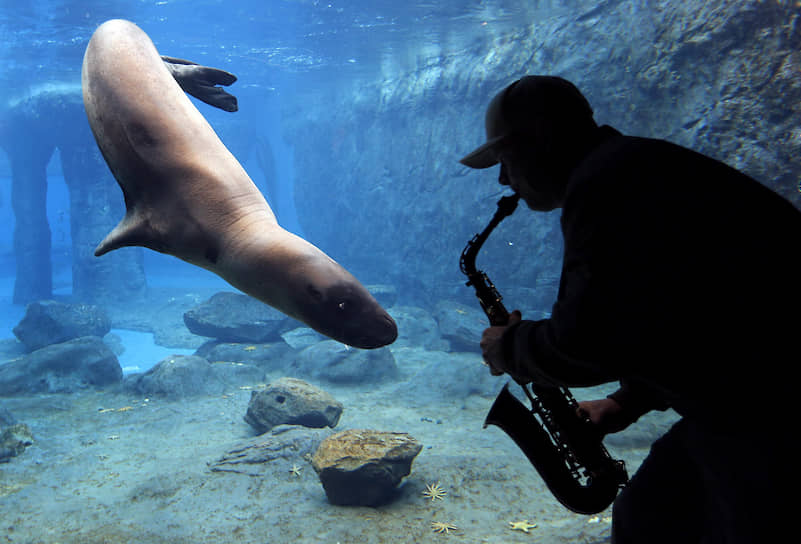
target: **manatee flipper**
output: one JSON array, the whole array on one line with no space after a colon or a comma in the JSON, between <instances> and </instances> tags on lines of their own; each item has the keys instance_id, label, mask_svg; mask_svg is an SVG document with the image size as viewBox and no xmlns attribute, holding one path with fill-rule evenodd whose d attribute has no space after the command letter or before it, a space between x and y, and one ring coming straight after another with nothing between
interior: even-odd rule
<instances>
[{"instance_id":1,"label":"manatee flipper","mask_svg":"<svg viewBox=\"0 0 801 544\"><path fill-rule=\"evenodd\" d=\"M238 112L238 105L237 98L217 85L229 86L237 80L236 76L226 71L210 67L203 66L188 60L165 56L161 57L171 74L185 92L208 104L228 112Z\"/></svg>"}]
</instances>

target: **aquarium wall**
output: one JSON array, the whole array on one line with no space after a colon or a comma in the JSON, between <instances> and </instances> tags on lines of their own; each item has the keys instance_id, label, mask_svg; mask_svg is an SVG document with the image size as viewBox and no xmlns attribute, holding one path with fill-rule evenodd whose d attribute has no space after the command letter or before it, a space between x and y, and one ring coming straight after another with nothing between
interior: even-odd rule
<instances>
[{"instance_id":1,"label":"aquarium wall","mask_svg":"<svg viewBox=\"0 0 801 544\"><path fill-rule=\"evenodd\" d=\"M420 304L440 298L473 297L461 283L457 259L467 240L486 226L498 199L497 168L476 172L460 165L457 160L483 141L484 108L495 93L523 74L558 74L571 80L587 95L598 120L631 135L665 138L712 156L748 173L799 205L801 118L801 32L797 7L790 2L710 2L604 1L575 3L570 9L542 12L512 33L497 34L489 22L475 40L456 52L447 47L448 36L442 36L442 47L421 47L399 62L388 55L375 77L343 82L331 89L312 82L298 84L296 99L284 109L284 134L295 148L296 202L307 235L370 281L393 283ZM478 260L510 302L531 309L549 309L557 288L561 255L558 213L542 214L520 209L491 236Z\"/></svg>"}]
</instances>

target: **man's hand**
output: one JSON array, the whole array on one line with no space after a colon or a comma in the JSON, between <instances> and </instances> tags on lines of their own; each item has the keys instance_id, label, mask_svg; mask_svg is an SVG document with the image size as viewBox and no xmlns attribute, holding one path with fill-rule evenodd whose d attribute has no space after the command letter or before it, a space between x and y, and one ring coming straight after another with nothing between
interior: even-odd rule
<instances>
[{"instance_id":1,"label":"man's hand","mask_svg":"<svg viewBox=\"0 0 801 544\"><path fill-rule=\"evenodd\" d=\"M521 311L515 310L510 314L508 324L501 326L491 326L484 331L481 338L480 345L485 363L490 367L491 374L497 376L508 372L508 363L503 359L502 346L500 340L507 328L520 322L522 318Z\"/></svg>"},{"instance_id":2,"label":"man's hand","mask_svg":"<svg viewBox=\"0 0 801 544\"><path fill-rule=\"evenodd\" d=\"M238 110L237 98L216 85L229 86L237 80L236 76L228 72L214 68L203 66L193 62L166 56L161 56L163 61L174 78L185 92L206 103L228 112L234 112Z\"/></svg>"},{"instance_id":3,"label":"man's hand","mask_svg":"<svg viewBox=\"0 0 801 544\"><path fill-rule=\"evenodd\" d=\"M597 400L578 402L578 409L579 415L587 416L591 422L595 424L604 435L617 432L622 430L629 426L632 422L631 418L625 412L624 408L616 401L610 398L605 398Z\"/></svg>"}]
</instances>

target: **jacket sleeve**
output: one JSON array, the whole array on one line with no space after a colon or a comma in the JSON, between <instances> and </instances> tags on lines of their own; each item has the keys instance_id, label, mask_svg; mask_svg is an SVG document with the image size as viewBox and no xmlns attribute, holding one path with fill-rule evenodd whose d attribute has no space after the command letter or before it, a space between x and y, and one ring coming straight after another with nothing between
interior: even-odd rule
<instances>
[{"instance_id":1,"label":"jacket sleeve","mask_svg":"<svg viewBox=\"0 0 801 544\"><path fill-rule=\"evenodd\" d=\"M657 391L640 382L630 381L625 379L620 381L620 388L606 397L616 401L623 409L630 421L632 423L648 412L654 410L666 411L670 406Z\"/></svg>"},{"instance_id":2,"label":"jacket sleeve","mask_svg":"<svg viewBox=\"0 0 801 544\"><path fill-rule=\"evenodd\" d=\"M547 385L571 387L591 386L616 380L615 376L601 367L571 358L560 351L548 336L549 319L540 321L523 321L507 330L502 339L505 357L510 366L508 372L519 383L534 382ZM620 389L607 396L620 404L631 424L645 414L653 410L665 411L671 406L659 391L637 380L620 379Z\"/></svg>"},{"instance_id":3,"label":"jacket sleeve","mask_svg":"<svg viewBox=\"0 0 801 544\"><path fill-rule=\"evenodd\" d=\"M553 322L549 319L537 321L522 321L506 330L502 338L504 358L507 362L507 372L519 383L535 382L547 385L574 387L592 386L616 380L618 376L598 365L574 358L566 354L555 343L553 333Z\"/></svg>"}]
</instances>

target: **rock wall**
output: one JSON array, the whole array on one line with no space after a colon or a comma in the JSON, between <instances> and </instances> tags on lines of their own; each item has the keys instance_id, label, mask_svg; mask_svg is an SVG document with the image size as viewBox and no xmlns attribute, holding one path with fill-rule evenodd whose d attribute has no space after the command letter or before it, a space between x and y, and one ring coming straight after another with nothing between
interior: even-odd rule
<instances>
[{"instance_id":1,"label":"rock wall","mask_svg":"<svg viewBox=\"0 0 801 544\"><path fill-rule=\"evenodd\" d=\"M72 244L72 293L75 300L106 304L113 304L143 295L146 288L143 250L139 248L124 248L98 258L93 254L96 247L125 214L125 206L120 190L92 136L83 108L78 108L76 120L71 129L73 138L60 144L62 169L69 190L70 206L70 224Z\"/></svg>"},{"instance_id":2,"label":"rock wall","mask_svg":"<svg viewBox=\"0 0 801 544\"><path fill-rule=\"evenodd\" d=\"M630 134L665 138L695 149L740 168L799 205L798 181L801 176L801 33L798 9L793 2L609 0L582 3L571 12L522 24L517 34L493 35L491 29L469 49L449 56L430 51L406 71L385 71L372 81L357 81L332 89L309 88L284 109L285 137L295 148L296 205L306 236L366 282L396 284L403 300L423 305L445 298L463 297L472 303L472 293L463 286L457 258L468 239L483 228L494 211L499 187L495 182L496 169L478 172L461 167L457 159L483 140L483 113L492 94L527 72L562 75L576 83L593 105L597 119ZM479 268L486 269L511 306L547 310L552 302L559 274L561 243L557 214L532 214L522 208L493 234L479 257Z\"/></svg>"},{"instance_id":3,"label":"rock wall","mask_svg":"<svg viewBox=\"0 0 801 544\"><path fill-rule=\"evenodd\" d=\"M116 224L124 214L123 198L94 140L87 122L79 87L68 87L40 92L0 110L0 149L5 150L12 168L12 203L15 215L14 244L16 271L13 301L20 304L52 298L51 232L46 212L47 178L46 168L55 149L59 149L64 177L70 192L70 223L72 246L73 298L83 302L112 303L143 294L146 287L142 250L137 248L127 248L100 259L93 256L94 248Z\"/></svg>"}]
</instances>

